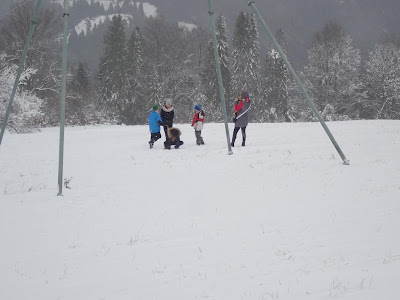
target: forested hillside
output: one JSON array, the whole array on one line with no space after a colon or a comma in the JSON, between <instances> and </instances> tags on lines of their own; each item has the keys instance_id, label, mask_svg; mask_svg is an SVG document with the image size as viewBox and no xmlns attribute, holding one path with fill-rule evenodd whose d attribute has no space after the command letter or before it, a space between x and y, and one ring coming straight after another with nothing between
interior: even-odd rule
<instances>
[{"instance_id":1,"label":"forested hillside","mask_svg":"<svg viewBox=\"0 0 400 300\"><path fill-rule=\"evenodd\" d=\"M211 38L207 0L189 4L183 1L169 1L168 5L158 0L150 2L75 0L70 4L68 65L67 124L113 123L146 124L149 109L154 103L161 105L166 98L172 98L176 108L176 122L190 121L194 104L203 104L208 121L221 122L223 118ZM399 3L391 1L325 1L307 0L299 2L270 0L257 4L279 43L295 68L323 117L327 120L371 118L400 119L400 32L395 14L399 11ZM228 113L232 112L231 101L239 90L249 90L253 103L250 116L252 122L280 122L313 121L315 118L288 72L283 60L271 46L245 2L233 0L216 2L214 7L218 49ZM58 121L61 67L62 1L44 1L25 67L24 77L19 86L14 115L14 130L21 131L27 127L56 125ZM0 79L3 84L0 106L0 117L4 114L12 84L9 78L16 70L32 17L35 1L15 1L1 17L0 32ZM28 97L33 104L26 103Z\"/></svg>"}]
</instances>

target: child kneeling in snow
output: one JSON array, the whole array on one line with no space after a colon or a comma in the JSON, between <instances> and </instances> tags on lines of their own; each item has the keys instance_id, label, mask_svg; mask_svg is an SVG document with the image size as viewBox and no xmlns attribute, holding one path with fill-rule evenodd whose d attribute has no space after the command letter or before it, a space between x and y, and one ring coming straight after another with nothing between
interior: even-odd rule
<instances>
[{"instance_id":1,"label":"child kneeling in snow","mask_svg":"<svg viewBox=\"0 0 400 300\"><path fill-rule=\"evenodd\" d=\"M172 127L167 130L168 140L164 142L164 145L165 149L170 149L171 147L171 145L175 145L174 148L177 149L182 145L183 145L183 141L180 140L181 132L178 128Z\"/></svg>"}]
</instances>

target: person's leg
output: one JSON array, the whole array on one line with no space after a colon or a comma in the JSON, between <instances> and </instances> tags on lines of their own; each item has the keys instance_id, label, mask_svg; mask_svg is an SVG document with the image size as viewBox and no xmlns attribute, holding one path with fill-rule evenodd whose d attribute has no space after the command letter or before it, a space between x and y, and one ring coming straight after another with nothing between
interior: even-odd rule
<instances>
[{"instance_id":1,"label":"person's leg","mask_svg":"<svg viewBox=\"0 0 400 300\"><path fill-rule=\"evenodd\" d=\"M198 145L202 144L201 143L201 131L196 131L195 129L196 143Z\"/></svg>"},{"instance_id":2,"label":"person's leg","mask_svg":"<svg viewBox=\"0 0 400 300\"><path fill-rule=\"evenodd\" d=\"M181 143L180 138L178 135L175 139L175 144L174 148L177 149L181 146Z\"/></svg>"},{"instance_id":3,"label":"person's leg","mask_svg":"<svg viewBox=\"0 0 400 300\"><path fill-rule=\"evenodd\" d=\"M148 142L150 146L150 148L153 148L154 143L155 139L154 141L155 137L155 134L153 133L151 133L150 141Z\"/></svg>"},{"instance_id":4,"label":"person's leg","mask_svg":"<svg viewBox=\"0 0 400 300\"><path fill-rule=\"evenodd\" d=\"M242 127L241 129L242 135L242 146L245 146L246 138L246 127Z\"/></svg>"},{"instance_id":5,"label":"person's leg","mask_svg":"<svg viewBox=\"0 0 400 300\"><path fill-rule=\"evenodd\" d=\"M164 148L166 149L170 149L171 147L171 143L172 143L171 139L167 137L166 141L164 143Z\"/></svg>"},{"instance_id":6,"label":"person's leg","mask_svg":"<svg viewBox=\"0 0 400 300\"><path fill-rule=\"evenodd\" d=\"M167 135L168 127L169 126L164 125L163 127L165 135L165 138L167 141L168 137L168 133Z\"/></svg>"},{"instance_id":7,"label":"person's leg","mask_svg":"<svg viewBox=\"0 0 400 300\"><path fill-rule=\"evenodd\" d=\"M154 138L154 142L161 138L161 133L159 132L157 133L156 133Z\"/></svg>"},{"instance_id":8,"label":"person's leg","mask_svg":"<svg viewBox=\"0 0 400 300\"><path fill-rule=\"evenodd\" d=\"M240 127L235 127L234 130L232 138L231 146L234 147L234 145L238 131L239 131Z\"/></svg>"},{"instance_id":9,"label":"person's leg","mask_svg":"<svg viewBox=\"0 0 400 300\"><path fill-rule=\"evenodd\" d=\"M201 130L200 133L200 144L203 145L204 145L204 141L201 135Z\"/></svg>"}]
</instances>

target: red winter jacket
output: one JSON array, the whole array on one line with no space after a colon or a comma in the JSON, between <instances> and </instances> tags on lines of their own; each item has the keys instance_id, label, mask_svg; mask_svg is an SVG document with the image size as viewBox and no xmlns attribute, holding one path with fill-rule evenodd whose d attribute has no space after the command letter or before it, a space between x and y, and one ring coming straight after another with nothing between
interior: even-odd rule
<instances>
[{"instance_id":1,"label":"red winter jacket","mask_svg":"<svg viewBox=\"0 0 400 300\"><path fill-rule=\"evenodd\" d=\"M243 105L243 101L239 101L239 103L235 104L235 107L234 108L236 112L240 111L243 107L244 103Z\"/></svg>"},{"instance_id":2,"label":"red winter jacket","mask_svg":"<svg viewBox=\"0 0 400 300\"><path fill-rule=\"evenodd\" d=\"M191 126L195 126L194 127L196 131L202 130L204 121L204 115L203 111L198 112L200 113L195 114L193 119L192 122Z\"/></svg>"}]
</instances>

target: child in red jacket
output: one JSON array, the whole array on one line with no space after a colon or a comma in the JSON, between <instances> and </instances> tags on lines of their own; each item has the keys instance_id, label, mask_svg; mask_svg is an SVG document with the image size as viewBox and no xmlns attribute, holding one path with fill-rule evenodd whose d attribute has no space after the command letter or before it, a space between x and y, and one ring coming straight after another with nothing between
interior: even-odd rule
<instances>
[{"instance_id":1,"label":"child in red jacket","mask_svg":"<svg viewBox=\"0 0 400 300\"><path fill-rule=\"evenodd\" d=\"M201 136L201 130L203 129L204 117L205 115L202 109L202 106L198 104L194 106L195 113L194 118L193 118L191 127L192 126L195 130L196 142L197 145L204 145L204 141L202 137Z\"/></svg>"}]
</instances>

